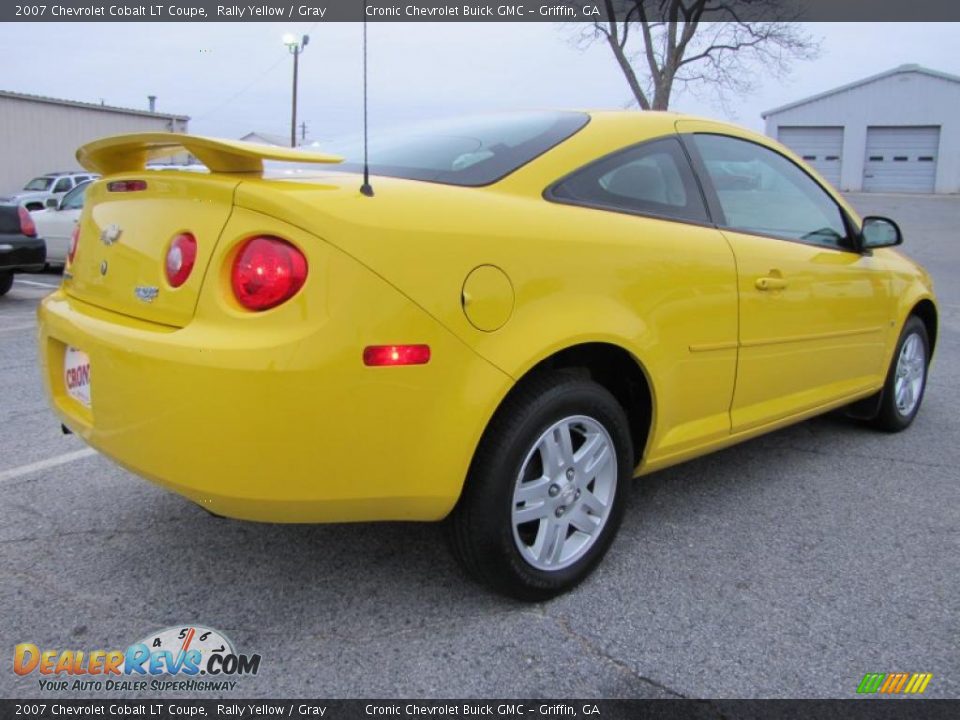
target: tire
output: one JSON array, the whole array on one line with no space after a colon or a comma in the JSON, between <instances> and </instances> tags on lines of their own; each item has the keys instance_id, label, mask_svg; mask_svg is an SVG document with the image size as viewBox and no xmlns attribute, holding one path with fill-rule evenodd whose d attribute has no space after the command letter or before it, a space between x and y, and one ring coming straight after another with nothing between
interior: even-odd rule
<instances>
[{"instance_id":1,"label":"tire","mask_svg":"<svg viewBox=\"0 0 960 720\"><path fill-rule=\"evenodd\" d=\"M13 282L13 273L4 273L0 272L0 297L4 296L11 289Z\"/></svg>"},{"instance_id":2,"label":"tire","mask_svg":"<svg viewBox=\"0 0 960 720\"><path fill-rule=\"evenodd\" d=\"M505 401L486 430L473 461L461 499L448 519L448 530L455 556L470 575L502 594L526 601L544 600L571 589L587 577L606 553L622 521L634 463L629 423L621 404L603 387L570 371L530 378ZM556 469L545 473L545 463Z\"/></svg>"},{"instance_id":3,"label":"tire","mask_svg":"<svg viewBox=\"0 0 960 720\"><path fill-rule=\"evenodd\" d=\"M873 421L874 426L888 432L899 432L909 427L918 413L925 392L929 362L929 340L925 324L917 316L910 316L904 326L894 352L882 393L879 412Z\"/></svg>"}]
</instances>

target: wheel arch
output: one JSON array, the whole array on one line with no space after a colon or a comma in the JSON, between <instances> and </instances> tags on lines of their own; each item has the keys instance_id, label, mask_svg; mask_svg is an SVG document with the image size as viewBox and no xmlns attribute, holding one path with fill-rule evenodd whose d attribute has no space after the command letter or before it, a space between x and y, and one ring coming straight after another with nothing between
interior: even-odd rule
<instances>
[{"instance_id":1,"label":"wheel arch","mask_svg":"<svg viewBox=\"0 0 960 720\"><path fill-rule=\"evenodd\" d=\"M936 344L938 325L938 316L936 307L931 299L927 298L923 298L913 306L909 315L916 316L923 322L927 332L929 344L929 355L932 358Z\"/></svg>"},{"instance_id":2,"label":"wheel arch","mask_svg":"<svg viewBox=\"0 0 960 720\"><path fill-rule=\"evenodd\" d=\"M569 371L582 373L608 390L622 406L630 424L630 433L634 448L634 463L638 464L644 455L652 432L655 415L655 396L653 384L645 367L635 355L619 345L604 341L588 341L575 344L556 350L527 368L501 400L487 425L514 394L531 379L548 372Z\"/></svg>"}]
</instances>

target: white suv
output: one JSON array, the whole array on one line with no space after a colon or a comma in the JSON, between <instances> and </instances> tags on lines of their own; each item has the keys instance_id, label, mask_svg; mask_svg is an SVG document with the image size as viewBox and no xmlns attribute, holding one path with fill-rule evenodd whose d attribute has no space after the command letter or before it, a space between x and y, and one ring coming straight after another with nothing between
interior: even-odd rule
<instances>
[{"instance_id":1,"label":"white suv","mask_svg":"<svg viewBox=\"0 0 960 720\"><path fill-rule=\"evenodd\" d=\"M6 199L23 205L30 211L40 210L47 206L47 201L52 198L59 200L65 194L79 184L89 180L99 178L97 174L74 172L53 172L36 177L26 184L21 191L7 195Z\"/></svg>"}]
</instances>

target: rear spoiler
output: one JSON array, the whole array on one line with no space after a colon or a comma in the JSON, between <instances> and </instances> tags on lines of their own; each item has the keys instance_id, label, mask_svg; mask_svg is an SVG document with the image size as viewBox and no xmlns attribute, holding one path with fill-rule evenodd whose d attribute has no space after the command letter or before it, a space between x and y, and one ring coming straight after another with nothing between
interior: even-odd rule
<instances>
[{"instance_id":1,"label":"rear spoiler","mask_svg":"<svg viewBox=\"0 0 960 720\"><path fill-rule=\"evenodd\" d=\"M144 170L148 161L177 154L185 151L193 155L213 173L263 173L263 160L272 160L302 163L340 163L344 158L295 149L262 145L240 141L225 140L177 133L154 132L119 135L97 140L80 147L76 154L77 160L87 170L104 175Z\"/></svg>"}]
</instances>

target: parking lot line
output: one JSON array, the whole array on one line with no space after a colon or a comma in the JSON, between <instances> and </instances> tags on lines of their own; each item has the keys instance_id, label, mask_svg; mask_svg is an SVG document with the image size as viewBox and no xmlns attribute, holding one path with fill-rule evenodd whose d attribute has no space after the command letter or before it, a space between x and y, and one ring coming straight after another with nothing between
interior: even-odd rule
<instances>
[{"instance_id":1,"label":"parking lot line","mask_svg":"<svg viewBox=\"0 0 960 720\"><path fill-rule=\"evenodd\" d=\"M15 283L25 285L44 288L55 289L59 288L59 284L51 284L27 280L24 280L15 278Z\"/></svg>"},{"instance_id":2,"label":"parking lot line","mask_svg":"<svg viewBox=\"0 0 960 720\"><path fill-rule=\"evenodd\" d=\"M2 327L0 327L0 333L7 332L36 328L38 324L34 323L18 325Z\"/></svg>"},{"instance_id":3,"label":"parking lot line","mask_svg":"<svg viewBox=\"0 0 960 720\"><path fill-rule=\"evenodd\" d=\"M72 462L81 459L97 454L95 450L91 448L84 448L84 449L56 456L50 458L0 472L0 483L15 479L41 470L47 469Z\"/></svg>"}]
</instances>

